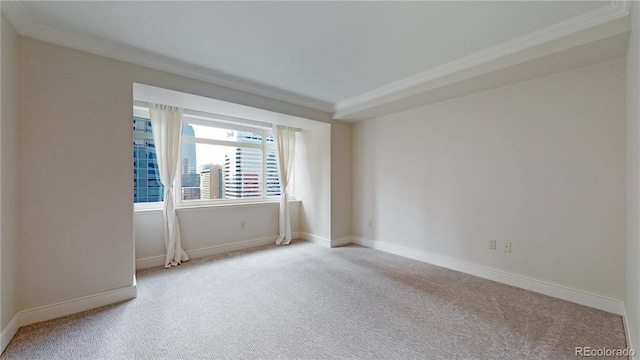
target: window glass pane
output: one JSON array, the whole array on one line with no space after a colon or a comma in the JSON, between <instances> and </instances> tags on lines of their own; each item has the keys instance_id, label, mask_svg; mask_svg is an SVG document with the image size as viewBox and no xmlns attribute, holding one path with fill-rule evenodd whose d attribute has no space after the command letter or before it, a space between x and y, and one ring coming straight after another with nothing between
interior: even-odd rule
<instances>
[{"instance_id":1,"label":"window glass pane","mask_svg":"<svg viewBox=\"0 0 640 360\"><path fill-rule=\"evenodd\" d=\"M258 149L242 148L231 148L229 147L225 156L225 198L235 198L262 197L262 150Z\"/></svg>"},{"instance_id":2,"label":"window glass pane","mask_svg":"<svg viewBox=\"0 0 640 360\"><path fill-rule=\"evenodd\" d=\"M133 117L133 173L134 203L155 202L159 202L163 201L163 189L158 171L157 159L153 140L151 136L151 123L149 119L137 117Z\"/></svg>"},{"instance_id":3,"label":"window glass pane","mask_svg":"<svg viewBox=\"0 0 640 360\"><path fill-rule=\"evenodd\" d=\"M265 139L267 144L271 144L270 145L274 143L274 138L272 133L270 132L266 132L265 135Z\"/></svg>"},{"instance_id":4,"label":"window glass pane","mask_svg":"<svg viewBox=\"0 0 640 360\"><path fill-rule=\"evenodd\" d=\"M182 200L200 200L246 198L258 198L262 196L262 150L258 149L204 144L183 143L182 172ZM183 154L194 154L187 156Z\"/></svg>"},{"instance_id":5,"label":"window glass pane","mask_svg":"<svg viewBox=\"0 0 640 360\"><path fill-rule=\"evenodd\" d=\"M183 136L217 140L231 141L244 143L261 144L262 142L262 134L259 132L251 132L205 126L190 124L183 124Z\"/></svg>"},{"instance_id":6,"label":"window glass pane","mask_svg":"<svg viewBox=\"0 0 640 360\"><path fill-rule=\"evenodd\" d=\"M281 193L280 188L280 181L279 181L275 150L267 150L267 159L266 157L267 165L267 185L266 196L280 196Z\"/></svg>"}]
</instances>

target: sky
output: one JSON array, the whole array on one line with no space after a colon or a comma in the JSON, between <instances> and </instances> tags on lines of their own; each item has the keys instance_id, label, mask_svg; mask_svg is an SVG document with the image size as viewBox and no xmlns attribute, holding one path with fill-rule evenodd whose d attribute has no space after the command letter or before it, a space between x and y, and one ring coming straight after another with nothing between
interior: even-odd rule
<instances>
[{"instance_id":1,"label":"sky","mask_svg":"<svg viewBox=\"0 0 640 360\"><path fill-rule=\"evenodd\" d=\"M225 152L226 152L233 148L217 145L196 143L196 170L199 174L203 165L210 164L224 164ZM189 124L194 128L195 137L200 138L204 138L218 140L233 140L233 135L229 132L236 132L235 130L215 128L214 127ZM242 134L247 132L238 132Z\"/></svg>"}]
</instances>

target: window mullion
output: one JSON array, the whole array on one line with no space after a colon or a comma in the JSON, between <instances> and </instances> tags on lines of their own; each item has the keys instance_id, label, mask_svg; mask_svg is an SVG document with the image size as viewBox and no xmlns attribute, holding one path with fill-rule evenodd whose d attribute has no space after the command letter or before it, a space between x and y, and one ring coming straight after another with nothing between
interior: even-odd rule
<instances>
[{"instance_id":1,"label":"window mullion","mask_svg":"<svg viewBox=\"0 0 640 360\"><path fill-rule=\"evenodd\" d=\"M133 134L133 136L134 138L147 139L153 140L153 135L150 133L142 132L138 131L134 131Z\"/></svg>"},{"instance_id":2,"label":"window mullion","mask_svg":"<svg viewBox=\"0 0 640 360\"><path fill-rule=\"evenodd\" d=\"M174 193L175 197L174 199L174 203L179 206L182 202L182 145L182 134L181 139L178 151L179 156L178 157L178 161L176 173L176 177L174 180ZM182 124L184 126L184 120Z\"/></svg>"},{"instance_id":3,"label":"window mullion","mask_svg":"<svg viewBox=\"0 0 640 360\"><path fill-rule=\"evenodd\" d=\"M267 164L266 143L266 135L264 131L262 131L262 186L262 198L266 198L267 192L267 167L266 162Z\"/></svg>"},{"instance_id":4,"label":"window mullion","mask_svg":"<svg viewBox=\"0 0 640 360\"><path fill-rule=\"evenodd\" d=\"M263 145L252 143L247 143L230 141L222 140L208 139L202 138L192 137L182 136L182 142L192 143L196 143L225 146L234 147L250 148L261 149Z\"/></svg>"}]
</instances>

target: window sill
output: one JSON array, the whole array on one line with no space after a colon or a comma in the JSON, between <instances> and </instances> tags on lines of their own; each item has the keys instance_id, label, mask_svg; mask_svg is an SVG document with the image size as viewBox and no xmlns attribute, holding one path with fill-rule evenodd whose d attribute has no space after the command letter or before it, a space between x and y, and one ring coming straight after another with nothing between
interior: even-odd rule
<instances>
[{"instance_id":1,"label":"window sill","mask_svg":"<svg viewBox=\"0 0 640 360\"><path fill-rule=\"evenodd\" d=\"M184 203L175 206L175 210L179 212L183 210L191 210L211 208L230 207L257 206L271 204L279 204L279 199L270 199L266 200L240 201L228 201L217 203L210 203L210 202L202 204L192 203ZM160 201L159 203L146 203L143 207L137 208L134 204L134 213L163 212L163 205ZM291 199L289 203L301 202L301 200Z\"/></svg>"}]
</instances>

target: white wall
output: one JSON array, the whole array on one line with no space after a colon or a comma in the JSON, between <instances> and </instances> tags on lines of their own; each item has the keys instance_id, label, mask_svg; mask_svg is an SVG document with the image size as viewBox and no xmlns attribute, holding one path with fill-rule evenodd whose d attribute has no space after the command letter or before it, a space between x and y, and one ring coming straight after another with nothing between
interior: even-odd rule
<instances>
[{"instance_id":1,"label":"white wall","mask_svg":"<svg viewBox=\"0 0 640 360\"><path fill-rule=\"evenodd\" d=\"M627 316L627 327L628 335L631 341L630 347L637 350L640 343L638 332L640 328L640 109L639 105L640 101L640 6L632 3L632 30L629 41L626 60L626 127L627 143L626 154L627 158L626 187L626 287L625 303Z\"/></svg>"},{"instance_id":2,"label":"white wall","mask_svg":"<svg viewBox=\"0 0 640 360\"><path fill-rule=\"evenodd\" d=\"M20 309L27 309L131 285L134 268L134 218L132 202L132 83L136 82L219 99L316 120L328 122L330 114L185 78L25 38L20 38L21 53L19 99L20 164L19 223L20 253L19 261Z\"/></svg>"},{"instance_id":3,"label":"white wall","mask_svg":"<svg viewBox=\"0 0 640 360\"><path fill-rule=\"evenodd\" d=\"M261 203L259 204L241 204L225 206L184 208L177 209L181 230L181 238L183 247L192 258L209 254L228 251L230 245L255 241L266 243L274 242L278 233L279 203ZM155 258L160 260L159 263L163 265L166 252L164 244L164 227L161 209L151 211L139 211L134 213L135 242L136 258L139 268L158 264L158 260L150 261ZM290 208L292 232L300 232L299 219L300 201L291 201Z\"/></svg>"},{"instance_id":4,"label":"white wall","mask_svg":"<svg viewBox=\"0 0 640 360\"><path fill-rule=\"evenodd\" d=\"M618 60L515 84L359 123L353 127L353 227L354 235L560 285L620 300L624 295L624 253L625 183L624 62ZM505 240L512 243L512 253L489 250L488 243L493 237L500 247Z\"/></svg>"},{"instance_id":5,"label":"white wall","mask_svg":"<svg viewBox=\"0 0 640 360\"><path fill-rule=\"evenodd\" d=\"M295 175L295 186L296 198L302 201L300 209L300 228L302 232L318 237L324 240L331 240L331 193L332 189L331 178L331 125L327 124L313 129L304 129L296 134Z\"/></svg>"},{"instance_id":6,"label":"white wall","mask_svg":"<svg viewBox=\"0 0 640 360\"><path fill-rule=\"evenodd\" d=\"M331 239L336 240L351 236L352 209L351 204L352 192L351 194L352 182L352 158L351 145L352 125L349 123L334 121L331 126Z\"/></svg>"},{"instance_id":7,"label":"white wall","mask_svg":"<svg viewBox=\"0 0 640 360\"><path fill-rule=\"evenodd\" d=\"M16 287L18 232L17 204L18 184L17 178L18 168L17 156L18 150L17 113L17 77L18 55L18 36L3 13L1 19L1 76L0 155L0 251L1 256L0 263L0 302L1 306L0 319L0 329L4 329L7 324L17 312L16 297L17 299Z\"/></svg>"}]
</instances>

